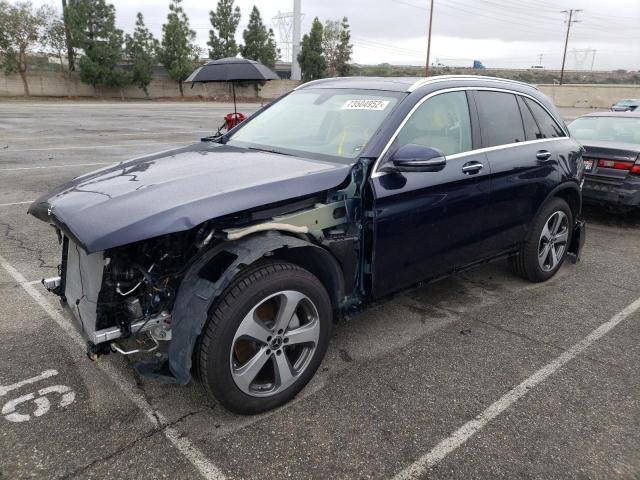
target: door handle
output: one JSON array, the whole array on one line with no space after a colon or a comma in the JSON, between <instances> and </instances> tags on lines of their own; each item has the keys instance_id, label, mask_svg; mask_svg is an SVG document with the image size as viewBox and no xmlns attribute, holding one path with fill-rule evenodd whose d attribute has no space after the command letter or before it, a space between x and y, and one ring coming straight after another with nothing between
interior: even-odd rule
<instances>
[{"instance_id":1,"label":"door handle","mask_svg":"<svg viewBox=\"0 0 640 480\"><path fill-rule=\"evenodd\" d=\"M541 150L536 153L536 157L537 159L542 161L547 160L551 157L551 152L550 152L546 150Z\"/></svg>"},{"instance_id":2,"label":"door handle","mask_svg":"<svg viewBox=\"0 0 640 480\"><path fill-rule=\"evenodd\" d=\"M473 174L477 173L483 168L483 164L479 162L473 161L475 162L469 162L462 166L462 172L466 174Z\"/></svg>"}]
</instances>

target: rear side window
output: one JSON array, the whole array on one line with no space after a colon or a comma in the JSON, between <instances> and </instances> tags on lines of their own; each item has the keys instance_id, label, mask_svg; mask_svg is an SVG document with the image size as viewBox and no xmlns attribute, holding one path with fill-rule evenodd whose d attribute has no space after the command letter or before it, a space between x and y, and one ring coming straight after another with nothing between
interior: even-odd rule
<instances>
[{"instance_id":1,"label":"rear side window","mask_svg":"<svg viewBox=\"0 0 640 480\"><path fill-rule=\"evenodd\" d=\"M542 138L562 137L566 136L554 119L550 116L548 112L535 101L528 99L524 99L534 116L540 128L542 134Z\"/></svg>"},{"instance_id":2,"label":"rear side window","mask_svg":"<svg viewBox=\"0 0 640 480\"><path fill-rule=\"evenodd\" d=\"M476 95L480 116L480 126L485 146L489 147L525 141L525 134L522 119L515 95L507 93L488 91L477 91Z\"/></svg>"},{"instance_id":3,"label":"rear side window","mask_svg":"<svg viewBox=\"0 0 640 480\"><path fill-rule=\"evenodd\" d=\"M543 138L540 129L535 120L530 110L526 104L521 96L518 96L517 99L520 110L522 115L522 119L524 124L526 140L534 140Z\"/></svg>"}]
</instances>

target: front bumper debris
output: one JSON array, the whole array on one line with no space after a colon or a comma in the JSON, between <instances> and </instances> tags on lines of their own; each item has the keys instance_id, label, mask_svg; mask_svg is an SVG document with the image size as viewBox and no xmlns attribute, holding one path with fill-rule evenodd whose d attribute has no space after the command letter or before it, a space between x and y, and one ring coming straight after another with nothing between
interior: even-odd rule
<instances>
[{"instance_id":1,"label":"front bumper debris","mask_svg":"<svg viewBox=\"0 0 640 480\"><path fill-rule=\"evenodd\" d=\"M61 276L58 276L54 277L46 278L42 279L42 283L46 290L50 292L55 293L57 294L58 290L61 285Z\"/></svg>"},{"instance_id":2,"label":"front bumper debris","mask_svg":"<svg viewBox=\"0 0 640 480\"><path fill-rule=\"evenodd\" d=\"M65 303L64 305L70 321L86 340L96 345L113 341L129 335L125 335L122 331L120 327L116 326L94 331L89 331L83 328L82 324L74 313L72 307ZM131 336L136 336L137 334L146 332L156 327L170 323L171 314L167 312L162 312L155 316L140 320L131 324Z\"/></svg>"}]
</instances>

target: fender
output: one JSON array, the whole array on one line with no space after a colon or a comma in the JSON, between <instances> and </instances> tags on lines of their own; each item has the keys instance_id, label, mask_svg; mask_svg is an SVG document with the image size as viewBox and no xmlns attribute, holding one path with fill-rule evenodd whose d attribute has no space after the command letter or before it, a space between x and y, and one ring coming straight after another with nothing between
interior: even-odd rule
<instances>
[{"instance_id":1,"label":"fender","mask_svg":"<svg viewBox=\"0 0 640 480\"><path fill-rule=\"evenodd\" d=\"M336 260L324 249L304 240L274 231L256 234L234 241L222 243L207 251L192 264L181 283L172 313L172 338L170 342L168 353L154 358L136 363L134 367L140 375L167 383L187 384L191 379L192 356L196 342L206 323L211 306L242 269L270 253L280 249L314 248L333 261L326 264L334 270L332 277L337 275L342 276L341 270ZM209 268L220 254L222 263L230 262L222 272ZM330 296L341 295L344 283L338 283L337 292L330 292Z\"/></svg>"},{"instance_id":2,"label":"fender","mask_svg":"<svg viewBox=\"0 0 640 480\"><path fill-rule=\"evenodd\" d=\"M578 196L579 201L577 206L574 210L574 206L569 201L569 206L571 207L575 214L574 222L580 216L582 207L582 193L578 184L575 181L569 180L560 184L555 187L549 192L544 200L538 208L534 217L537 216L540 211L550 198L557 196L558 193L566 191L574 191Z\"/></svg>"}]
</instances>

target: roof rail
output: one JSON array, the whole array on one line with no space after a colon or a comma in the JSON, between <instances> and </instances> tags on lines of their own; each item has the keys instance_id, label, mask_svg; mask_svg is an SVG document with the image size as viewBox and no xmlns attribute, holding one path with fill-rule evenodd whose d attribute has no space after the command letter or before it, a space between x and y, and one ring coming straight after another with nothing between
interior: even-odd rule
<instances>
[{"instance_id":1,"label":"roof rail","mask_svg":"<svg viewBox=\"0 0 640 480\"><path fill-rule=\"evenodd\" d=\"M328 78L317 79L303 83L294 88L294 90L297 90L302 88L305 87L305 88L311 84L324 83L328 81L335 80L336 77L330 77Z\"/></svg>"},{"instance_id":2,"label":"roof rail","mask_svg":"<svg viewBox=\"0 0 640 480\"><path fill-rule=\"evenodd\" d=\"M443 75L426 78L423 78L417 81L408 88L406 92L412 92L421 86L433 83L458 79L475 79L492 80L523 85L537 89L536 86L528 83L515 80L488 76L476 75Z\"/></svg>"}]
</instances>

